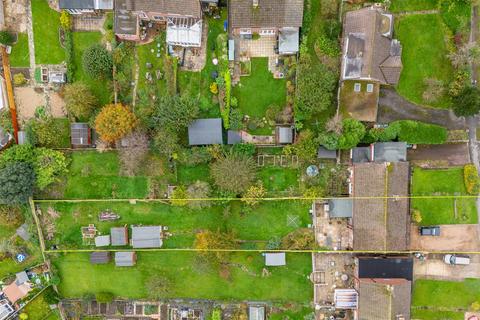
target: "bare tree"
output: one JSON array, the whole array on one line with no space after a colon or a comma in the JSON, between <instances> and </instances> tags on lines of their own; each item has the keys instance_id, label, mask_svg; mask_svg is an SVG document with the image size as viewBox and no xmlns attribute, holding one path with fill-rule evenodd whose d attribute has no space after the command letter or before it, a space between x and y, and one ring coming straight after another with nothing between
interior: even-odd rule
<instances>
[{"instance_id":1,"label":"bare tree","mask_svg":"<svg viewBox=\"0 0 480 320\"><path fill-rule=\"evenodd\" d=\"M135 131L125 137L116 144L119 149L119 155L122 168L124 174L128 176L132 176L136 174L139 167L147 155L149 150L148 145L148 138L145 133L139 131Z\"/></svg>"},{"instance_id":2,"label":"bare tree","mask_svg":"<svg viewBox=\"0 0 480 320\"><path fill-rule=\"evenodd\" d=\"M453 66L457 68L465 67L473 63L480 64L480 47L478 44L469 42L462 46L455 52L448 55L448 56L451 61Z\"/></svg>"},{"instance_id":3,"label":"bare tree","mask_svg":"<svg viewBox=\"0 0 480 320\"><path fill-rule=\"evenodd\" d=\"M208 198L211 190L210 186L207 182L201 181L197 181L187 187L187 194L188 198L193 199L204 199ZM197 209L210 206L211 202L209 201L204 201L196 200L194 201L189 201L188 205L192 208Z\"/></svg>"},{"instance_id":4,"label":"bare tree","mask_svg":"<svg viewBox=\"0 0 480 320\"><path fill-rule=\"evenodd\" d=\"M341 115L338 114L336 115L327 121L325 128L327 132L330 132L338 134L338 135L342 134L343 125L342 124L342 119Z\"/></svg>"}]
</instances>

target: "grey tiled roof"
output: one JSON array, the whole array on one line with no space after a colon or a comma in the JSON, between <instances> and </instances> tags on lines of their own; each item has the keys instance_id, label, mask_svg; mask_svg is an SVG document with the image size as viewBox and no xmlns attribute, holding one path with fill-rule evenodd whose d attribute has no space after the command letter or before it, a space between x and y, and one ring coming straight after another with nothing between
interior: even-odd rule
<instances>
[{"instance_id":1,"label":"grey tiled roof","mask_svg":"<svg viewBox=\"0 0 480 320\"><path fill-rule=\"evenodd\" d=\"M199 0L115 0L115 6L121 6L130 11L135 11L151 12L172 15L176 15L197 17L201 17L201 8Z\"/></svg>"},{"instance_id":2,"label":"grey tiled roof","mask_svg":"<svg viewBox=\"0 0 480 320\"><path fill-rule=\"evenodd\" d=\"M252 0L229 0L229 21L232 28L264 28L272 27L276 28L287 27L302 27L304 0L258 0L259 6L254 8Z\"/></svg>"},{"instance_id":3,"label":"grey tiled roof","mask_svg":"<svg viewBox=\"0 0 480 320\"><path fill-rule=\"evenodd\" d=\"M374 144L374 161L379 162L391 162L406 161L407 155L407 144L404 142L379 142Z\"/></svg>"},{"instance_id":4,"label":"grey tiled roof","mask_svg":"<svg viewBox=\"0 0 480 320\"><path fill-rule=\"evenodd\" d=\"M132 227L132 244L133 248L158 248L162 246L161 231L161 226L143 226L139 227Z\"/></svg>"}]
</instances>

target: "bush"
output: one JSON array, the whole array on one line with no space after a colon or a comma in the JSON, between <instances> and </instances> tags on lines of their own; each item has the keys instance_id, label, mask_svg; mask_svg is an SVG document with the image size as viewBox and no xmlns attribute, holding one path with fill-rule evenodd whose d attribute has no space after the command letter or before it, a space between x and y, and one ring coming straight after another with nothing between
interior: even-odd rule
<instances>
[{"instance_id":1,"label":"bush","mask_svg":"<svg viewBox=\"0 0 480 320\"><path fill-rule=\"evenodd\" d=\"M0 170L0 200L3 204L12 205L26 203L33 194L33 191L35 183L35 173L31 164L22 162L13 162Z\"/></svg>"},{"instance_id":2,"label":"bush","mask_svg":"<svg viewBox=\"0 0 480 320\"><path fill-rule=\"evenodd\" d=\"M221 113L223 120L223 124L225 129L229 129L230 127L230 121L229 123L230 117L231 96L231 77L230 72L227 68L224 75L225 79L225 103L224 108Z\"/></svg>"},{"instance_id":3,"label":"bush","mask_svg":"<svg viewBox=\"0 0 480 320\"><path fill-rule=\"evenodd\" d=\"M108 303L113 301L114 297L113 293L107 292L98 292L100 293L96 293L95 296L96 301L102 303Z\"/></svg>"},{"instance_id":4,"label":"bush","mask_svg":"<svg viewBox=\"0 0 480 320\"><path fill-rule=\"evenodd\" d=\"M93 112L98 106L98 102L97 98L93 95L90 89L86 84L80 82L76 82L71 84L66 85L64 89L64 98L66 105L66 109L72 116L81 121L85 121L89 119Z\"/></svg>"},{"instance_id":5,"label":"bush","mask_svg":"<svg viewBox=\"0 0 480 320\"><path fill-rule=\"evenodd\" d=\"M212 313L211 320L221 320L221 310L219 309L214 309Z\"/></svg>"},{"instance_id":6,"label":"bush","mask_svg":"<svg viewBox=\"0 0 480 320\"><path fill-rule=\"evenodd\" d=\"M243 129L243 120L244 116L240 109L238 109L234 108L236 109L231 109L229 119L230 129L233 130L239 130Z\"/></svg>"},{"instance_id":7,"label":"bush","mask_svg":"<svg viewBox=\"0 0 480 320\"><path fill-rule=\"evenodd\" d=\"M256 147L254 144L248 143L240 143L232 146L232 152L245 155L246 156L253 157L256 151Z\"/></svg>"},{"instance_id":8,"label":"bush","mask_svg":"<svg viewBox=\"0 0 480 320\"><path fill-rule=\"evenodd\" d=\"M443 127L437 125L424 123L416 121L408 120L399 120L391 123L387 130L392 130L397 132L397 137L399 141L404 141L411 144L442 144L446 142L447 138L447 129Z\"/></svg>"},{"instance_id":9,"label":"bush","mask_svg":"<svg viewBox=\"0 0 480 320\"><path fill-rule=\"evenodd\" d=\"M468 164L464 166L464 181L467 192L472 195L478 195L480 191L480 179L479 179L477 170L474 164Z\"/></svg>"},{"instance_id":10,"label":"bush","mask_svg":"<svg viewBox=\"0 0 480 320\"><path fill-rule=\"evenodd\" d=\"M13 76L13 81L15 86L19 86L24 85L27 81L23 73L18 73Z\"/></svg>"},{"instance_id":11,"label":"bush","mask_svg":"<svg viewBox=\"0 0 480 320\"><path fill-rule=\"evenodd\" d=\"M182 153L180 154L178 159L180 163L181 163L188 166L193 166L202 164L206 164L212 160L212 156L208 148L202 147L193 147L191 148L182 150Z\"/></svg>"},{"instance_id":12,"label":"bush","mask_svg":"<svg viewBox=\"0 0 480 320\"><path fill-rule=\"evenodd\" d=\"M179 206L184 206L188 204L187 198L188 196L185 187L181 186L177 186L174 190L171 197L171 201L172 205Z\"/></svg>"},{"instance_id":13,"label":"bush","mask_svg":"<svg viewBox=\"0 0 480 320\"><path fill-rule=\"evenodd\" d=\"M12 34L7 31L0 31L0 44L7 45L11 45L13 41L13 37Z\"/></svg>"},{"instance_id":14,"label":"bush","mask_svg":"<svg viewBox=\"0 0 480 320\"><path fill-rule=\"evenodd\" d=\"M420 211L416 209L414 210L413 210L412 214L412 218L413 222L417 223L415 224L420 224L422 220L422 216Z\"/></svg>"},{"instance_id":15,"label":"bush","mask_svg":"<svg viewBox=\"0 0 480 320\"><path fill-rule=\"evenodd\" d=\"M244 194L242 198L242 202L243 201L248 205L253 206L259 203L260 199L264 198L266 196L267 192L263 185L260 182L256 185L250 186Z\"/></svg>"},{"instance_id":16,"label":"bush","mask_svg":"<svg viewBox=\"0 0 480 320\"><path fill-rule=\"evenodd\" d=\"M71 30L72 26L72 18L68 12L64 10L62 10L60 17L60 26L66 31L67 31Z\"/></svg>"},{"instance_id":17,"label":"bush","mask_svg":"<svg viewBox=\"0 0 480 320\"><path fill-rule=\"evenodd\" d=\"M112 73L113 63L111 54L104 47L99 44L95 44L87 49L85 51L82 58L83 67L86 73L92 78L112 78Z\"/></svg>"},{"instance_id":18,"label":"bush","mask_svg":"<svg viewBox=\"0 0 480 320\"><path fill-rule=\"evenodd\" d=\"M72 83L74 80L74 76L76 69L75 70L74 55L73 41L72 32L69 30L65 30L64 35L65 33L64 45L67 68L67 82Z\"/></svg>"}]
</instances>

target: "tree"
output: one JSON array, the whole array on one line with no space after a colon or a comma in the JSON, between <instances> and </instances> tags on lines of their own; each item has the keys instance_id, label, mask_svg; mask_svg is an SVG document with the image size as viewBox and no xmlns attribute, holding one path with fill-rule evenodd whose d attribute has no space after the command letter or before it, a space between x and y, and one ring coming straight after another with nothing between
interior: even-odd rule
<instances>
[{"instance_id":1,"label":"tree","mask_svg":"<svg viewBox=\"0 0 480 320\"><path fill-rule=\"evenodd\" d=\"M66 85L64 89L64 95L66 106L67 111L75 118L83 121L87 120L91 116L93 111L98 107L98 101L96 97L92 94L90 89L86 84L79 82L74 82L74 83Z\"/></svg>"},{"instance_id":2,"label":"tree","mask_svg":"<svg viewBox=\"0 0 480 320\"><path fill-rule=\"evenodd\" d=\"M310 58L304 56L299 63L297 69L297 93L295 97L295 115L298 120L309 120L314 113L323 111L330 107L333 102L333 99L335 95L334 91L337 83L337 76L325 66L323 64L315 63L311 63Z\"/></svg>"},{"instance_id":3,"label":"tree","mask_svg":"<svg viewBox=\"0 0 480 320\"><path fill-rule=\"evenodd\" d=\"M0 44L7 45L11 45L13 41L13 37L12 34L7 31L0 31Z\"/></svg>"},{"instance_id":4,"label":"tree","mask_svg":"<svg viewBox=\"0 0 480 320\"><path fill-rule=\"evenodd\" d=\"M174 190L171 196L171 203L176 206L186 206L188 203L188 201L186 200L188 196L186 190L184 186L177 186Z\"/></svg>"},{"instance_id":5,"label":"tree","mask_svg":"<svg viewBox=\"0 0 480 320\"><path fill-rule=\"evenodd\" d=\"M453 101L453 105L454 113L458 116L466 116L464 117L476 115L480 110L480 92L478 88L471 86L466 86L459 94L458 96L454 97Z\"/></svg>"},{"instance_id":6,"label":"tree","mask_svg":"<svg viewBox=\"0 0 480 320\"><path fill-rule=\"evenodd\" d=\"M457 50L452 53L448 55L452 63L455 68L459 69L470 66L470 64L476 64L480 63L480 46L474 42L467 42Z\"/></svg>"},{"instance_id":7,"label":"tree","mask_svg":"<svg viewBox=\"0 0 480 320\"><path fill-rule=\"evenodd\" d=\"M429 103L432 103L437 101L443 94L445 90L444 83L441 81L437 79L432 78L428 78L423 81L426 87L426 88L422 95L423 100L424 100Z\"/></svg>"},{"instance_id":8,"label":"tree","mask_svg":"<svg viewBox=\"0 0 480 320\"><path fill-rule=\"evenodd\" d=\"M256 169L253 159L242 154L234 153L228 153L228 154L220 158L211 165L211 174L215 182L220 189L238 194L244 192L252 183L255 177Z\"/></svg>"},{"instance_id":9,"label":"tree","mask_svg":"<svg viewBox=\"0 0 480 320\"><path fill-rule=\"evenodd\" d=\"M251 206L253 206L259 203L259 199L261 199L265 197L267 193L267 192L262 183L258 183L255 185L253 185L249 187L243 196L243 197L242 201Z\"/></svg>"},{"instance_id":10,"label":"tree","mask_svg":"<svg viewBox=\"0 0 480 320\"><path fill-rule=\"evenodd\" d=\"M316 157L319 143L317 139L312 131L308 129L301 131L296 142L294 143L295 153L299 159L305 162L313 161Z\"/></svg>"},{"instance_id":11,"label":"tree","mask_svg":"<svg viewBox=\"0 0 480 320\"><path fill-rule=\"evenodd\" d=\"M200 255L204 256L211 262L216 263L220 263L225 262L228 256L228 251L221 251L227 249L235 249L238 247L237 242L233 233L228 233L217 231L204 230L196 234L195 239L194 245L195 249L200 250ZM220 251L214 251L217 249L220 249Z\"/></svg>"},{"instance_id":12,"label":"tree","mask_svg":"<svg viewBox=\"0 0 480 320\"><path fill-rule=\"evenodd\" d=\"M112 78L112 73L113 63L111 53L107 51L104 47L99 44L95 44L88 48L87 48L83 54L82 61L83 67L86 73L92 78Z\"/></svg>"},{"instance_id":13,"label":"tree","mask_svg":"<svg viewBox=\"0 0 480 320\"><path fill-rule=\"evenodd\" d=\"M153 150L159 153L168 157L174 156L180 149L179 140L177 134L163 129L159 129L155 131L152 142Z\"/></svg>"},{"instance_id":14,"label":"tree","mask_svg":"<svg viewBox=\"0 0 480 320\"><path fill-rule=\"evenodd\" d=\"M146 134L140 131L136 131L129 134L122 139L122 143L118 145L119 153L119 157L122 168L124 174L128 176L134 176L137 172L138 168L141 166L147 155L149 150L149 143L148 138Z\"/></svg>"},{"instance_id":15,"label":"tree","mask_svg":"<svg viewBox=\"0 0 480 320\"><path fill-rule=\"evenodd\" d=\"M197 180L192 184L188 187L186 192L189 199L206 199L209 197L211 190L210 185L206 182ZM209 201L204 201L196 200L194 201L189 201L188 205L192 208L198 209L210 206L211 202Z\"/></svg>"},{"instance_id":16,"label":"tree","mask_svg":"<svg viewBox=\"0 0 480 320\"><path fill-rule=\"evenodd\" d=\"M189 97L171 96L162 96L156 101L155 108L151 117L153 127L165 129L174 132L179 132L183 130L198 116L199 110L197 101Z\"/></svg>"},{"instance_id":17,"label":"tree","mask_svg":"<svg viewBox=\"0 0 480 320\"><path fill-rule=\"evenodd\" d=\"M338 143L338 149L350 149L358 145L364 136L366 131L365 126L359 121L355 119L351 118L347 118L342 121L342 133L339 138Z\"/></svg>"},{"instance_id":18,"label":"tree","mask_svg":"<svg viewBox=\"0 0 480 320\"><path fill-rule=\"evenodd\" d=\"M33 191L35 183L35 173L31 164L19 162L9 164L0 170L0 200L2 203L10 205L26 203L33 194Z\"/></svg>"},{"instance_id":19,"label":"tree","mask_svg":"<svg viewBox=\"0 0 480 320\"><path fill-rule=\"evenodd\" d=\"M95 128L101 139L108 143L113 143L118 140L131 133L137 124L137 118L127 107L120 104L108 104L102 108L101 112L97 116L95 120Z\"/></svg>"},{"instance_id":20,"label":"tree","mask_svg":"<svg viewBox=\"0 0 480 320\"><path fill-rule=\"evenodd\" d=\"M14 242L10 239L4 239L0 240L0 260L2 260L7 257L11 257L15 255L17 253L17 249L18 249Z\"/></svg>"}]
</instances>

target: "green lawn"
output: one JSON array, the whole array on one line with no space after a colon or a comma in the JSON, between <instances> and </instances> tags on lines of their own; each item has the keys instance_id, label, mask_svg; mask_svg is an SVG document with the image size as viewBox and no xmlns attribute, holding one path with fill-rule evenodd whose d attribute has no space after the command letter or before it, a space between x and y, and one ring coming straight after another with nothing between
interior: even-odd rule
<instances>
[{"instance_id":1,"label":"green lawn","mask_svg":"<svg viewBox=\"0 0 480 320\"><path fill-rule=\"evenodd\" d=\"M284 109L286 102L286 79L274 79L272 74L268 69L268 58L252 58L251 61L252 65L251 69L252 71L250 76L241 77L241 81L233 89L233 96L237 97L239 107L244 114L254 118L260 119L265 116L265 112L270 105L276 105Z\"/></svg>"},{"instance_id":2,"label":"green lawn","mask_svg":"<svg viewBox=\"0 0 480 320\"><path fill-rule=\"evenodd\" d=\"M112 94L111 81L103 79L93 79L84 72L82 62L83 53L86 49L95 44L101 43L102 35L100 32L73 32L74 61L75 65L75 81L80 81L87 84L92 92L98 99L101 105L107 104L112 101Z\"/></svg>"},{"instance_id":3,"label":"green lawn","mask_svg":"<svg viewBox=\"0 0 480 320\"><path fill-rule=\"evenodd\" d=\"M168 248L192 248L196 232L201 229L232 231L238 240L260 241L252 244L262 248L268 240L277 237L281 238L300 227L307 227L310 220L308 210L310 206L299 201L280 201L263 202L252 209L238 201L229 204L219 205L197 210L160 203L139 203L135 204L95 202L83 203L42 203L41 206L44 213L51 205L61 216L55 221L56 233L54 239L47 245L56 244L61 248L85 248L82 243L80 228L93 222L101 234L108 234L112 226L117 226L138 224L149 225L167 225L173 236L166 240L164 246ZM121 215L121 220L110 222L100 222L97 214L108 209ZM289 223L288 217L294 217L295 223Z\"/></svg>"},{"instance_id":4,"label":"green lawn","mask_svg":"<svg viewBox=\"0 0 480 320\"><path fill-rule=\"evenodd\" d=\"M304 317L314 312L312 309L303 307L299 310L290 310L288 311L271 313L268 319L273 320L297 319L304 319Z\"/></svg>"},{"instance_id":5,"label":"green lawn","mask_svg":"<svg viewBox=\"0 0 480 320\"><path fill-rule=\"evenodd\" d=\"M269 192L274 193L283 192L292 190L293 191L298 190L299 169L286 168L273 166L268 166L260 169L257 176L262 181L263 185Z\"/></svg>"},{"instance_id":6,"label":"green lawn","mask_svg":"<svg viewBox=\"0 0 480 320\"><path fill-rule=\"evenodd\" d=\"M16 43L12 47L12 51L9 57L11 67L29 67L30 62L29 60L29 56L28 37L26 33L18 33L18 38Z\"/></svg>"},{"instance_id":7,"label":"green lawn","mask_svg":"<svg viewBox=\"0 0 480 320\"><path fill-rule=\"evenodd\" d=\"M467 279L463 281L440 281L419 279L415 281L412 299L412 309L416 315L415 307L429 307L433 311L457 311L456 308L468 309L473 302L480 301L480 279ZM419 312L420 318L425 320L434 319L450 319L448 318L442 318L440 314L434 312L430 313ZM450 314L444 314L455 319L462 319L457 312L453 312ZM437 308L440 310L435 310Z\"/></svg>"},{"instance_id":8,"label":"green lawn","mask_svg":"<svg viewBox=\"0 0 480 320\"><path fill-rule=\"evenodd\" d=\"M259 253L238 253L232 254L231 261L236 264L230 266L230 280L224 280L215 268L201 265L197 262L196 254L184 252L157 252L153 253L137 252L138 257L137 266L130 268L124 268L114 267L112 263L105 265L90 265L88 254L70 254L53 257L53 263L58 267L62 280L58 288L65 297L81 297L86 294L100 292L111 292L116 296L133 299L150 297L145 285L151 278L161 274L169 279L171 283L165 298L193 298L227 300L270 300L290 302L309 302L312 298L312 285L308 278L311 271L311 256L307 254L287 254L287 266L283 267L269 268L271 275L264 277L260 276L264 267L263 258ZM248 273L240 268L240 264L248 268Z\"/></svg>"},{"instance_id":9,"label":"green lawn","mask_svg":"<svg viewBox=\"0 0 480 320\"><path fill-rule=\"evenodd\" d=\"M391 12L395 13L407 11L433 10L437 8L438 4L438 0L392 0L389 9Z\"/></svg>"},{"instance_id":10,"label":"green lawn","mask_svg":"<svg viewBox=\"0 0 480 320\"><path fill-rule=\"evenodd\" d=\"M50 287L28 304L22 311L22 312L27 314L29 320L33 320L56 319L60 319L57 313L51 310L48 303L44 298L45 292L54 288Z\"/></svg>"},{"instance_id":11,"label":"green lawn","mask_svg":"<svg viewBox=\"0 0 480 320\"><path fill-rule=\"evenodd\" d=\"M58 64L65 60L65 51L61 46L59 40L59 31L60 25L59 18L60 14L49 7L47 0L32 0L31 3L32 9L35 50L36 64Z\"/></svg>"},{"instance_id":12,"label":"green lawn","mask_svg":"<svg viewBox=\"0 0 480 320\"><path fill-rule=\"evenodd\" d=\"M149 90L149 88L153 88L158 91L158 94L167 94L167 87L166 83L165 78L158 80L155 77L155 71L159 70L164 74L164 65L165 45L165 41L160 37L149 44L141 45L137 46L136 49L138 57L139 71L138 87L137 88L139 92L144 92ZM147 80L145 75L148 72L152 73L155 79L154 84L150 84ZM157 57L157 44L160 44L160 58ZM147 63L150 63L152 65L151 69L147 68Z\"/></svg>"},{"instance_id":13,"label":"green lawn","mask_svg":"<svg viewBox=\"0 0 480 320\"><path fill-rule=\"evenodd\" d=\"M89 198L142 198L146 197L148 189L148 179L144 176L138 176L132 177L120 176L120 163L116 152L107 152L101 153L94 151L73 152L70 155L72 161L70 166L63 197L67 199L78 198L88 199Z\"/></svg>"},{"instance_id":14,"label":"green lawn","mask_svg":"<svg viewBox=\"0 0 480 320\"><path fill-rule=\"evenodd\" d=\"M447 55L448 55L447 46L445 42L447 38L445 34L442 19L439 14L430 14L428 15L412 15L406 16L396 19L396 36L402 44L402 58L403 68L397 89L399 93L407 99L415 103L422 104L427 104L422 97L423 91L425 90L424 79L429 78L434 78L443 81L446 85L453 79L453 69ZM448 98L442 97L435 103L430 105L437 107L447 107L452 103Z\"/></svg>"},{"instance_id":15,"label":"green lawn","mask_svg":"<svg viewBox=\"0 0 480 320\"><path fill-rule=\"evenodd\" d=\"M457 199L440 199L412 199L412 207L420 211L422 215L422 225L450 224L477 223L477 216L475 199L471 198ZM464 183L462 167L434 170L421 169L416 167L413 173L413 183L412 192L414 196L427 195L467 195ZM455 204L457 207L457 218L455 218Z\"/></svg>"},{"instance_id":16,"label":"green lawn","mask_svg":"<svg viewBox=\"0 0 480 320\"><path fill-rule=\"evenodd\" d=\"M463 320L465 319L464 314L463 312L441 311L421 310L413 308L412 307L411 313L412 319L417 320Z\"/></svg>"},{"instance_id":17,"label":"green lawn","mask_svg":"<svg viewBox=\"0 0 480 320\"><path fill-rule=\"evenodd\" d=\"M210 168L208 164L199 164L201 165L192 166L178 165L177 170L177 182L184 185L188 185L198 180L203 181L207 181L211 180L210 177Z\"/></svg>"}]
</instances>

